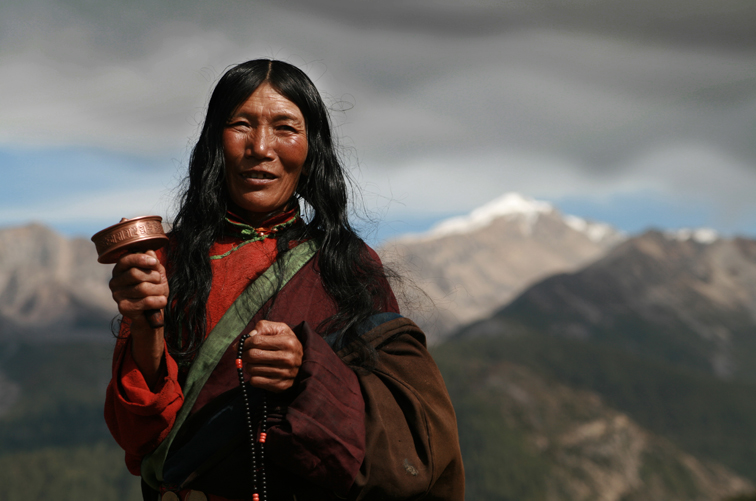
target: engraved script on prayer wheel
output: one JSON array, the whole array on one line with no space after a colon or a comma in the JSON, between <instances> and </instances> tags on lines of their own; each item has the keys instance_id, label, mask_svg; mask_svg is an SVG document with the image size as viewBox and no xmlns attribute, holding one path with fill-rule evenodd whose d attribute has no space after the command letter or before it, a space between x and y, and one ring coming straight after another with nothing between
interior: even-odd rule
<instances>
[{"instance_id":1,"label":"engraved script on prayer wheel","mask_svg":"<svg viewBox=\"0 0 756 501\"><path fill-rule=\"evenodd\" d=\"M97 233L91 239L95 245L98 255L98 262L105 264L115 264L125 253L143 253L149 250L156 250L162 247L168 242L168 238L165 234L161 223L163 219L159 216L144 216L130 219L123 218L120 222ZM161 310L149 310L144 313L153 329L164 326L163 314Z\"/></svg>"},{"instance_id":2,"label":"engraved script on prayer wheel","mask_svg":"<svg viewBox=\"0 0 756 501\"><path fill-rule=\"evenodd\" d=\"M116 263L120 257L129 252L145 252L149 250L156 250L164 246L168 241L161 224L162 218L158 216L143 216L130 219L126 219L95 234L91 239L95 244L98 255L98 262L105 264Z\"/></svg>"}]
</instances>

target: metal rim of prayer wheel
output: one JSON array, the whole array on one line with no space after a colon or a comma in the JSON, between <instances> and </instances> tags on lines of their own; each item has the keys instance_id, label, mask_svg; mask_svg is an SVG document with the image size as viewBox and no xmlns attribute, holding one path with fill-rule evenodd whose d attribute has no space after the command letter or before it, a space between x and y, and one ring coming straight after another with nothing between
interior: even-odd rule
<instances>
[{"instance_id":1,"label":"metal rim of prayer wheel","mask_svg":"<svg viewBox=\"0 0 756 501\"><path fill-rule=\"evenodd\" d=\"M98 254L98 262L105 264L116 263L126 252L145 252L149 250L156 250L164 246L168 241L162 226L162 216L142 216L129 219L124 218L118 223L96 233L91 239L94 243Z\"/></svg>"}]
</instances>

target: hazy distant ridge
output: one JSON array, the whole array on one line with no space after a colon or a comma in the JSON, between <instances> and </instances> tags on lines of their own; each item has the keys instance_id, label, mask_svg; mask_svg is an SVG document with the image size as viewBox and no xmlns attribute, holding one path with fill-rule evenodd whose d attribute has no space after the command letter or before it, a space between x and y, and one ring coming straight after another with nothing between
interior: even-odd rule
<instances>
[{"instance_id":1,"label":"hazy distant ridge","mask_svg":"<svg viewBox=\"0 0 756 501\"><path fill-rule=\"evenodd\" d=\"M0 330L0 335L7 335L22 330L26 333L55 337L66 331L90 327L100 327L107 333L107 322L117 313L107 285L112 267L99 264L93 242L83 239L68 239L41 225L34 224L22 227L0 230Z\"/></svg>"}]
</instances>

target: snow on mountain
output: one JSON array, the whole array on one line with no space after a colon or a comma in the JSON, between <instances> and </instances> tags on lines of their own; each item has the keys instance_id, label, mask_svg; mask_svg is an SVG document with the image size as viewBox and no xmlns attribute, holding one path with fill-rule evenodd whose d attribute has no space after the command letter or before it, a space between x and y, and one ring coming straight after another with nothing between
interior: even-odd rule
<instances>
[{"instance_id":1,"label":"snow on mountain","mask_svg":"<svg viewBox=\"0 0 756 501\"><path fill-rule=\"evenodd\" d=\"M553 212L554 208L548 203L525 197L517 193L506 193L500 197L474 210L468 215L451 218L437 224L426 234L426 238L437 238L455 234L469 233L490 225L495 219L506 216L522 218L533 221L540 214Z\"/></svg>"},{"instance_id":2,"label":"snow on mountain","mask_svg":"<svg viewBox=\"0 0 756 501\"><path fill-rule=\"evenodd\" d=\"M606 223L587 221L574 215L564 215L563 218L566 224L575 230L584 233L592 241L597 243L606 242L612 242L617 243L625 238L625 234Z\"/></svg>"},{"instance_id":3,"label":"snow on mountain","mask_svg":"<svg viewBox=\"0 0 756 501\"><path fill-rule=\"evenodd\" d=\"M442 221L431 228L428 232L415 235L406 235L400 238L404 241L429 241L453 235L469 234L488 226L498 219L517 219L524 234L531 234L534 225L542 215L550 214L559 215L568 226L574 230L583 233L592 241L598 243L617 243L625 238L624 234L606 223L591 222L572 215L562 215L549 203L524 196L518 193L510 192L497 198L474 210L467 215L455 217Z\"/></svg>"},{"instance_id":4,"label":"snow on mountain","mask_svg":"<svg viewBox=\"0 0 756 501\"><path fill-rule=\"evenodd\" d=\"M671 230L664 233L665 237L671 240L684 241L682 242L691 240L700 244L708 245L717 241L720 237L716 230L709 228L699 228L695 229L685 228L681 228L683 229Z\"/></svg>"}]
</instances>

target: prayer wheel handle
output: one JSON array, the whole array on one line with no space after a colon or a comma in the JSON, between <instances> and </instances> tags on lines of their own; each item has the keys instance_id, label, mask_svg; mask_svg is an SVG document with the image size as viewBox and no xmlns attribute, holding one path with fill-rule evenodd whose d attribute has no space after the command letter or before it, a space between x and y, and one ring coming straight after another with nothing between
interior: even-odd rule
<instances>
[{"instance_id":1,"label":"prayer wheel handle","mask_svg":"<svg viewBox=\"0 0 756 501\"><path fill-rule=\"evenodd\" d=\"M115 264L125 253L143 253L149 250L154 251L163 247L168 241L162 226L162 218L158 216L143 216L130 219L124 218L118 223L96 233L91 239L94 243L98 254L98 262L105 264ZM164 326L164 319L162 310L146 310L144 314L152 328L159 328Z\"/></svg>"}]
</instances>

